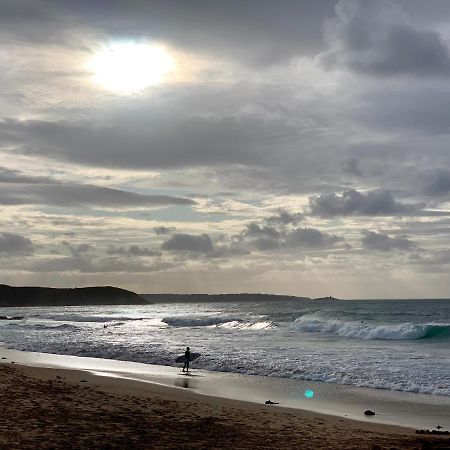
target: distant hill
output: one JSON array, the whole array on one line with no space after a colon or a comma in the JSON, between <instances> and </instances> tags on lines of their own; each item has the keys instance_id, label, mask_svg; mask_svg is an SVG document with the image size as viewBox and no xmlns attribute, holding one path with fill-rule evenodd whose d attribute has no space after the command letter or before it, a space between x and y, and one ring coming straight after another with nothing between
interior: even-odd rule
<instances>
[{"instance_id":1,"label":"distant hill","mask_svg":"<svg viewBox=\"0 0 450 450\"><path fill-rule=\"evenodd\" d=\"M329 300L334 301L339 301L340 299L330 296L326 296L328 297L321 297L312 299L315 301L322 301L324 300L331 301Z\"/></svg>"},{"instance_id":2,"label":"distant hill","mask_svg":"<svg viewBox=\"0 0 450 450\"><path fill-rule=\"evenodd\" d=\"M312 300L308 297L301 297L271 294L251 293L241 293L237 294L141 294L145 299L152 303L175 303L180 302L193 303L236 302L250 302L271 301L294 300Z\"/></svg>"},{"instance_id":3,"label":"distant hill","mask_svg":"<svg viewBox=\"0 0 450 450\"><path fill-rule=\"evenodd\" d=\"M98 305L142 305L150 303L141 296L133 292L110 286L75 288L22 287L14 287L7 285L0 285L0 307L51 306L75 306Z\"/></svg>"}]
</instances>

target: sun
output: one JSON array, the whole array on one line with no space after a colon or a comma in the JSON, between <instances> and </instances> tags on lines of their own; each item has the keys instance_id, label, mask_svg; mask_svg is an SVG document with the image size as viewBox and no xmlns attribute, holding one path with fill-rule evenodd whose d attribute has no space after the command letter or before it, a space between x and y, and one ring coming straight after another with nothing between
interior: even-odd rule
<instances>
[{"instance_id":1,"label":"sun","mask_svg":"<svg viewBox=\"0 0 450 450\"><path fill-rule=\"evenodd\" d=\"M174 70L175 66L175 61L171 54L162 46L152 45L145 43L137 43L121 42L111 44L94 54L88 63L88 69L93 75L93 81L103 87L113 92L123 94L134 93L153 85L161 83L170 72Z\"/></svg>"}]
</instances>

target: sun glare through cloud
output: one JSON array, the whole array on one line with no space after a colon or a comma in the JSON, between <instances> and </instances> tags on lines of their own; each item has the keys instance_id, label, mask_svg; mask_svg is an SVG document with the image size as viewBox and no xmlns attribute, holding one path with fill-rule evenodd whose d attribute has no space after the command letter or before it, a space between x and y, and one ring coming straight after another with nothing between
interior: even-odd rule
<instances>
[{"instance_id":1,"label":"sun glare through cloud","mask_svg":"<svg viewBox=\"0 0 450 450\"><path fill-rule=\"evenodd\" d=\"M121 42L111 44L95 53L89 61L88 66L88 70L93 74L92 79L95 83L112 92L122 94L134 93L149 87L163 82L166 76L175 69L175 61L173 57L164 47L145 43Z\"/></svg>"}]
</instances>

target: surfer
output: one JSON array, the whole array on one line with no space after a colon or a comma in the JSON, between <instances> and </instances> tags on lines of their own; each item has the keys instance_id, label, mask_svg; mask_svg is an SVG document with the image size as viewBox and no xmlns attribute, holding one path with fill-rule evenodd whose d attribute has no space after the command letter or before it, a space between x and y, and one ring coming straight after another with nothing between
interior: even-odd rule
<instances>
[{"instance_id":1,"label":"surfer","mask_svg":"<svg viewBox=\"0 0 450 450\"><path fill-rule=\"evenodd\" d=\"M185 353L185 360L184 365L182 371L183 372L184 372L186 368L186 372L189 372L189 363L191 358L191 354L190 349L191 348L187 347Z\"/></svg>"}]
</instances>

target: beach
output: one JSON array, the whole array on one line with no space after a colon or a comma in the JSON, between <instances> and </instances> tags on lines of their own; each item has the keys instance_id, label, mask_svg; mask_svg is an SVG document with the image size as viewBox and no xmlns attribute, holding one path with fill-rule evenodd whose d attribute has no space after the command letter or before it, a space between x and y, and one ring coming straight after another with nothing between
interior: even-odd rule
<instances>
[{"instance_id":1,"label":"beach","mask_svg":"<svg viewBox=\"0 0 450 450\"><path fill-rule=\"evenodd\" d=\"M1 403L0 448L9 449L87 448L92 449L171 449L182 448L205 449L237 448L242 449L268 448L279 449L392 449L439 449L450 448L450 438L446 436L417 435L414 429L370 422L365 422L309 411L200 394L194 390L99 372L55 367L34 367L11 362L9 353L0 366Z\"/></svg>"},{"instance_id":2,"label":"beach","mask_svg":"<svg viewBox=\"0 0 450 450\"><path fill-rule=\"evenodd\" d=\"M39 307L3 308L7 319L0 322L1 418L0 449L57 448L175 448L384 449L450 449L449 435L417 434L416 430L450 431L449 312L446 302L408 302L408 316L403 313L405 302L288 302L192 304L161 304L138 306ZM174 360L183 352L187 343L202 356L192 364L190 375L183 374ZM373 410L376 415L364 415L365 410ZM266 405L269 400L278 404Z\"/></svg>"}]
</instances>

